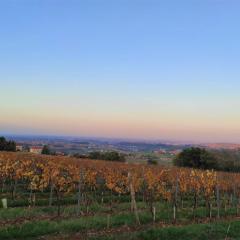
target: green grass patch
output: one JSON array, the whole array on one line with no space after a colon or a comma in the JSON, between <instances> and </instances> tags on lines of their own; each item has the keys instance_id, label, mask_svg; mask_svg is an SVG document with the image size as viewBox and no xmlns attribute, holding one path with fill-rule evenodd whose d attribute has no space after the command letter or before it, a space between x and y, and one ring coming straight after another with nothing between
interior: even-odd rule
<instances>
[{"instance_id":1,"label":"green grass patch","mask_svg":"<svg viewBox=\"0 0 240 240\"><path fill-rule=\"evenodd\" d=\"M207 224L197 224L185 226L179 227L181 226L177 226L162 228L152 228L148 230L139 232L132 232L119 235L105 236L88 238L94 240L126 240L124 239L133 240L139 240L137 239L146 240L204 240L223 240L226 236L232 240L240 240L240 221L232 221L230 222L222 222ZM229 225L230 223L230 228L228 234L227 233Z\"/></svg>"}]
</instances>

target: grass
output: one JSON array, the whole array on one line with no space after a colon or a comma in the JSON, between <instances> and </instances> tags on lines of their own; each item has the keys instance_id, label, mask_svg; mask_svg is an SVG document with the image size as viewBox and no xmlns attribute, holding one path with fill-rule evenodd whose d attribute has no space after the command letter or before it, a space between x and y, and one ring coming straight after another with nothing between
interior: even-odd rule
<instances>
[{"instance_id":1,"label":"grass","mask_svg":"<svg viewBox=\"0 0 240 240\"><path fill-rule=\"evenodd\" d=\"M139 240L137 239L146 240L204 240L216 240L225 239L227 235L227 237L232 240L240 240L240 221L233 221L229 222L220 222L208 224L197 224L185 226L180 226L182 227L177 226L162 228L152 228L145 231L125 233L126 234L108 236L96 237L88 238L94 240L123 240L127 239L132 240ZM227 232L230 223L230 229L228 233Z\"/></svg>"},{"instance_id":2,"label":"grass","mask_svg":"<svg viewBox=\"0 0 240 240\"><path fill-rule=\"evenodd\" d=\"M26 207L16 208L0 209L0 220L17 220L18 218L51 217L57 216L57 207L55 206L50 207L46 206L42 207L34 207L30 208ZM108 203L100 204L96 202L91 204L88 208L90 215L93 214L96 216L106 216L106 214L116 215L120 213L126 213L130 214L130 202L116 203L112 205L112 209L111 211ZM155 202L156 212L156 220L159 221L172 222L173 212L170 204ZM193 214L191 208L185 208L177 210L177 220L182 223L187 222L193 219ZM61 217L76 217L76 203L75 205L63 206L61 208ZM195 212L196 218L201 219L206 218L207 213L205 207L198 207ZM145 213L150 215L149 207L144 202L139 202L137 203L140 213ZM223 218L225 215L230 216L236 216L236 209L232 208L228 208L226 214L222 208L220 214ZM212 216L215 217L217 216L217 209L213 208L212 212ZM80 210L86 213L86 207L82 206Z\"/></svg>"},{"instance_id":3,"label":"grass","mask_svg":"<svg viewBox=\"0 0 240 240\"><path fill-rule=\"evenodd\" d=\"M0 239L22 239L35 238L44 235L64 233L69 233L80 232L85 233L90 230L96 231L105 229L107 226L107 215L94 215L96 216L73 218L65 220L46 220L31 222L24 223L21 225L17 225L9 226L4 228L0 228ZM226 223L222 225L218 224L198 225L201 226L206 226L198 228L197 225L193 225L184 227L174 227L159 229L152 229L148 231L139 233L135 233L131 235L132 239L180 239L176 237L182 236L181 240L182 239L194 239L189 237L206 234L216 236L221 226L222 226L222 233L225 228L227 224ZM124 226L135 226L135 216L131 213L121 213L121 214L110 215L110 227L112 228ZM152 222L151 214L147 211L141 211L139 215L141 223L143 226ZM159 212L157 215L157 221L167 216L161 215L165 212ZM236 222L235 225L238 224L237 226L240 227L240 222ZM13 218L17 212L11 214ZM204 240L208 239L206 235ZM128 240L130 236L126 236ZM35 214L39 213L36 210ZM195 238L198 239L204 239L202 238ZM240 234L239 237L240 240Z\"/></svg>"},{"instance_id":4,"label":"grass","mask_svg":"<svg viewBox=\"0 0 240 240\"><path fill-rule=\"evenodd\" d=\"M4 209L0 208L0 220L8 220L20 218L44 216L56 216L57 214L57 207L55 206L48 207L48 206L40 206L35 207L19 207ZM110 210L109 205L110 204L100 204L96 202L92 204L88 207L88 211L93 213L96 215L105 215ZM76 207L77 209L76 203L75 205L65 206L61 206L61 216L64 217L72 216L76 216ZM115 212L117 213L123 211L129 211L130 205L130 203L126 203L122 202L124 203L114 204L113 207L113 213ZM86 207L82 205L81 210L81 211L86 212ZM139 203L139 207L145 207L145 204L141 203Z\"/></svg>"},{"instance_id":5,"label":"grass","mask_svg":"<svg viewBox=\"0 0 240 240\"><path fill-rule=\"evenodd\" d=\"M179 227L177 226L162 228L152 228L146 231L136 232L118 235L90 238L96 240L127 239L131 240L140 239L155 239L188 240L207 240L224 239L230 222L219 222L221 223L202 224L198 224ZM19 227L15 226L5 228L0 230L0 239L31 239L46 235L53 234L81 232L83 233L90 229L99 230L105 228L107 223L105 218L97 216L85 219L76 219L64 221L42 221L30 223L26 223ZM111 226L116 227L124 225L133 226L136 220L131 216L127 215L120 215L112 218L111 221ZM240 239L240 221L232 221L230 230L228 236L232 239ZM148 222L148 218L145 214L142 219L145 219L145 222Z\"/></svg>"},{"instance_id":6,"label":"grass","mask_svg":"<svg viewBox=\"0 0 240 240\"><path fill-rule=\"evenodd\" d=\"M91 229L97 230L105 228L107 225L107 218L102 216L96 216L90 217L75 219L58 221L43 221L31 222L25 223L19 226L12 226L0 229L0 239L24 239L31 238L44 235L56 233L81 232ZM128 225L134 225L135 221L134 216L127 214L117 215L111 218L111 227L115 227L127 224Z\"/></svg>"},{"instance_id":7,"label":"grass","mask_svg":"<svg viewBox=\"0 0 240 240\"><path fill-rule=\"evenodd\" d=\"M0 209L0 221L12 220L19 224L11 225L10 224L0 228L0 239L30 239L39 237L43 235L59 234L63 233L65 234L78 232L85 233L88 231L96 231L105 229L107 226L107 215L111 214L110 217L110 228L126 226L132 227L135 226L135 219L134 214L129 211L130 207L130 202L114 203L112 205L112 210L111 212L108 203L100 204L96 202L89 205L89 211L95 214L92 216L86 216L76 217L76 205L62 206L62 218L56 218L47 220L43 220L42 216L52 217L57 215L57 206L47 207L49 206L42 207L26 208L28 207ZM143 231L139 233L135 233L117 236L120 239L179 239L205 239L219 239L214 237L224 233L227 223L214 224L199 225L200 227L193 225L181 227L153 228L147 231ZM172 209L170 204L162 202L155 202L156 212L156 222L172 223ZM143 202L138 202L139 214L141 225L147 227L151 227L152 217L148 206ZM177 223L184 225L192 222L192 215L191 208L179 209L177 216ZM200 206L196 211L196 218L201 219L206 219L206 207ZM227 213L228 216L234 216L236 212L234 208L228 208ZM230 234L234 234L234 230L235 226L240 227L239 222L233 222ZM31 222L17 221L22 218L29 218L35 220ZM111 237L106 237L106 239L117 239L115 235ZM213 211L213 216L217 215L216 207ZM224 210L221 208L221 216L225 215ZM86 207L82 207L81 210L86 211ZM240 236L236 235L239 238L235 238L240 240ZM69 217L67 219L63 217Z\"/></svg>"}]
</instances>

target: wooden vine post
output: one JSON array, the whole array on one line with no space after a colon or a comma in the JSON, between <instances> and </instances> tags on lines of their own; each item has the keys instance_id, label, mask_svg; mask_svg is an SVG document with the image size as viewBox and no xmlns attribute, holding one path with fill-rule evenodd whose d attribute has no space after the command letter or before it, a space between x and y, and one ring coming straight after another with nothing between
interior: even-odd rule
<instances>
[{"instance_id":1,"label":"wooden vine post","mask_svg":"<svg viewBox=\"0 0 240 240\"><path fill-rule=\"evenodd\" d=\"M131 198L131 207L133 208L136 220L137 225L140 225L140 222L138 213L136 201L135 197L135 193L133 183L132 176L130 172L128 172L128 176L129 186Z\"/></svg>"},{"instance_id":2,"label":"wooden vine post","mask_svg":"<svg viewBox=\"0 0 240 240\"><path fill-rule=\"evenodd\" d=\"M83 177L83 173L84 172L80 171L79 178L78 186L78 190L77 201L78 199L77 204L77 214L79 217L81 210L80 212L81 202L81 197L82 187Z\"/></svg>"},{"instance_id":3,"label":"wooden vine post","mask_svg":"<svg viewBox=\"0 0 240 240\"><path fill-rule=\"evenodd\" d=\"M234 182L233 193L233 198L234 204L233 204L236 210L236 216L238 216L238 202L236 190L236 185Z\"/></svg>"},{"instance_id":4,"label":"wooden vine post","mask_svg":"<svg viewBox=\"0 0 240 240\"><path fill-rule=\"evenodd\" d=\"M177 206L178 193L179 189L179 179L177 175L176 182L175 190L174 194L173 209L173 218L174 222L176 222L176 218Z\"/></svg>"},{"instance_id":5,"label":"wooden vine post","mask_svg":"<svg viewBox=\"0 0 240 240\"><path fill-rule=\"evenodd\" d=\"M53 195L54 185L51 179L50 183L51 182L50 186L50 190L49 201L49 207L53 206L52 205L53 199Z\"/></svg>"},{"instance_id":6,"label":"wooden vine post","mask_svg":"<svg viewBox=\"0 0 240 240\"><path fill-rule=\"evenodd\" d=\"M216 187L216 191L217 205L217 218L220 218L220 195L219 184L217 184Z\"/></svg>"},{"instance_id":7,"label":"wooden vine post","mask_svg":"<svg viewBox=\"0 0 240 240\"><path fill-rule=\"evenodd\" d=\"M153 207L153 223L155 223L156 219L156 209L157 208Z\"/></svg>"}]
</instances>

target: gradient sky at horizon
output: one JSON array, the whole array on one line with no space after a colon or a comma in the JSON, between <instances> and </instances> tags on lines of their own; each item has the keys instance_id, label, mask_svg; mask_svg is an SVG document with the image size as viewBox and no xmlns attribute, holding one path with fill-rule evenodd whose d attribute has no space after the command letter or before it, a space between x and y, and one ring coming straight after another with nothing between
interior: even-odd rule
<instances>
[{"instance_id":1,"label":"gradient sky at horizon","mask_svg":"<svg viewBox=\"0 0 240 240\"><path fill-rule=\"evenodd\" d=\"M166 1L150 0L40 0L1 0L0 5L0 134L35 134L113 137L211 142L240 142L240 99L239 95L240 83L240 2L236 0L170 0Z\"/></svg>"}]
</instances>

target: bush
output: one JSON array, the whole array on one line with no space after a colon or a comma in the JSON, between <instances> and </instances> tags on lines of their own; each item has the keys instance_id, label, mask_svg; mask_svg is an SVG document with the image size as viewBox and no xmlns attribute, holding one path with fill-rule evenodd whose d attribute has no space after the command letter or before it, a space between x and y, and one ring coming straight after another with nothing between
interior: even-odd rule
<instances>
[{"instance_id":1,"label":"bush","mask_svg":"<svg viewBox=\"0 0 240 240\"><path fill-rule=\"evenodd\" d=\"M176 166L185 167L189 167L203 169L217 169L218 167L217 160L215 156L211 153L205 149L201 148L197 148L191 147L193 148L184 149L174 160L174 165Z\"/></svg>"},{"instance_id":2,"label":"bush","mask_svg":"<svg viewBox=\"0 0 240 240\"><path fill-rule=\"evenodd\" d=\"M157 165L158 163L158 161L153 159L149 159L147 163L150 165Z\"/></svg>"},{"instance_id":3,"label":"bush","mask_svg":"<svg viewBox=\"0 0 240 240\"><path fill-rule=\"evenodd\" d=\"M97 152L92 152L89 154L89 158L91 159L100 160L112 161L125 162L125 157L124 155L114 151L108 152L99 152L95 151Z\"/></svg>"}]
</instances>

